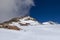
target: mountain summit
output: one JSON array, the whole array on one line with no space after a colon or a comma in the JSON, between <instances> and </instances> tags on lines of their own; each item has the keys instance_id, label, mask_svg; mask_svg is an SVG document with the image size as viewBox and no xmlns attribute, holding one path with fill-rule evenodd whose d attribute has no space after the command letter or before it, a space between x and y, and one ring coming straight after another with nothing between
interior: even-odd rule
<instances>
[{"instance_id":1,"label":"mountain summit","mask_svg":"<svg viewBox=\"0 0 60 40\"><path fill-rule=\"evenodd\" d=\"M24 16L26 17L16 18L15 19L17 20L15 20L16 22L13 21L14 19L14 17L11 21L13 22L11 24L17 23L21 25L19 26L25 26L32 25L36 25L40 24L37 20L29 16Z\"/></svg>"},{"instance_id":2,"label":"mountain summit","mask_svg":"<svg viewBox=\"0 0 60 40\"><path fill-rule=\"evenodd\" d=\"M12 18L11 20L3 22L4 23L0 23L0 28L5 28L17 30L20 30L20 27L23 26L33 26L41 24L35 19L29 16L26 16L22 17Z\"/></svg>"},{"instance_id":3,"label":"mountain summit","mask_svg":"<svg viewBox=\"0 0 60 40\"><path fill-rule=\"evenodd\" d=\"M58 23L51 21L47 21L49 22L44 22L41 24L48 25L54 25L58 24Z\"/></svg>"}]
</instances>

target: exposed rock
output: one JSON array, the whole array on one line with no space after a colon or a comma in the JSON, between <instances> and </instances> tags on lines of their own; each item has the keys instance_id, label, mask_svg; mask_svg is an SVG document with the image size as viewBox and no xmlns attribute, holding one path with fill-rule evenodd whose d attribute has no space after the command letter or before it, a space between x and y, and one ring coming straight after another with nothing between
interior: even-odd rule
<instances>
[{"instance_id":1,"label":"exposed rock","mask_svg":"<svg viewBox=\"0 0 60 40\"><path fill-rule=\"evenodd\" d=\"M32 18L29 18L25 19L25 21L32 20L32 21L36 21L37 20Z\"/></svg>"},{"instance_id":2,"label":"exposed rock","mask_svg":"<svg viewBox=\"0 0 60 40\"><path fill-rule=\"evenodd\" d=\"M11 20L3 22L3 23L7 23L8 25L8 23L17 22L19 21L19 18L12 18Z\"/></svg>"},{"instance_id":3,"label":"exposed rock","mask_svg":"<svg viewBox=\"0 0 60 40\"><path fill-rule=\"evenodd\" d=\"M18 23L22 26L27 26L31 24L28 23Z\"/></svg>"},{"instance_id":4,"label":"exposed rock","mask_svg":"<svg viewBox=\"0 0 60 40\"><path fill-rule=\"evenodd\" d=\"M21 28L16 27L18 26L13 26L6 24L0 24L0 28L3 28L15 30L21 30Z\"/></svg>"}]
</instances>

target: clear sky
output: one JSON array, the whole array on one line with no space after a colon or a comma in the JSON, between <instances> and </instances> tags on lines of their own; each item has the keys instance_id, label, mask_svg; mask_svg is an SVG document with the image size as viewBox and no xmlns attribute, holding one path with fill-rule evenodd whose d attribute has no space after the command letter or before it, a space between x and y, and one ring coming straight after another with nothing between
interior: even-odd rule
<instances>
[{"instance_id":1,"label":"clear sky","mask_svg":"<svg viewBox=\"0 0 60 40\"><path fill-rule=\"evenodd\" d=\"M60 0L34 0L35 2L35 7L32 7L30 12L30 16L34 17L35 18L39 21L43 22L46 21L51 21L49 20L53 21L58 22L60 23Z\"/></svg>"}]
</instances>

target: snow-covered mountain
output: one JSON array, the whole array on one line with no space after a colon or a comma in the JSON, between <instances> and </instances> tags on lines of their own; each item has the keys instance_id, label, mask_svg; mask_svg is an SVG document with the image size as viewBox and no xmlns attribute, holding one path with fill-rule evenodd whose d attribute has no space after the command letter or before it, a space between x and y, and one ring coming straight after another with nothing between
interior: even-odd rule
<instances>
[{"instance_id":1,"label":"snow-covered mountain","mask_svg":"<svg viewBox=\"0 0 60 40\"><path fill-rule=\"evenodd\" d=\"M36 20L33 18L29 16L25 16L27 17L23 17L18 19L20 21L14 22L12 22L11 25L20 24L20 26L26 26L33 25L31 26L35 25L39 25L40 23Z\"/></svg>"},{"instance_id":2,"label":"snow-covered mountain","mask_svg":"<svg viewBox=\"0 0 60 40\"><path fill-rule=\"evenodd\" d=\"M0 40L60 40L60 24L57 24L55 22L48 22L46 23L46 22L43 22L42 24L33 18L29 16L26 16L26 17L21 17L21 18L14 18L8 21L4 22L0 24L0 27L3 27L3 28L0 28ZM11 27L13 29L15 27L15 29L16 29L16 26L17 28L20 28L19 30L10 30ZM21 31L20 29L22 29ZM43 25L43 24L45 24ZM50 25L49 25L50 24ZM53 24L53 25L52 25ZM55 24L56 24L56 25ZM5 27L6 27L6 28ZM8 28L8 29L7 29Z\"/></svg>"},{"instance_id":3,"label":"snow-covered mountain","mask_svg":"<svg viewBox=\"0 0 60 40\"><path fill-rule=\"evenodd\" d=\"M19 27L24 26L33 26L40 25L40 23L35 19L29 16L26 16L22 17L12 18L11 20L3 22L4 23L0 23L0 28L9 29L20 30L21 28Z\"/></svg>"},{"instance_id":4,"label":"snow-covered mountain","mask_svg":"<svg viewBox=\"0 0 60 40\"><path fill-rule=\"evenodd\" d=\"M47 21L49 22L44 22L41 24L48 25L54 25L58 24L58 23L51 21Z\"/></svg>"}]
</instances>

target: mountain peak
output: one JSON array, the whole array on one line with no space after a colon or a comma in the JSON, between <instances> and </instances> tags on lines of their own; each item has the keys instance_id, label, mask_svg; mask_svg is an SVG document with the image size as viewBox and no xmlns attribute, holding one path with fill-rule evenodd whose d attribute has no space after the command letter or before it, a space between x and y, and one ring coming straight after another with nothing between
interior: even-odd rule
<instances>
[{"instance_id":1,"label":"mountain peak","mask_svg":"<svg viewBox=\"0 0 60 40\"><path fill-rule=\"evenodd\" d=\"M25 27L32 26L40 25L41 24L37 21L35 21L37 20L29 16L26 16L24 17L17 18L17 21L16 22L12 21L13 22L9 23L9 25L16 26L20 28L22 25L22 27L27 26Z\"/></svg>"},{"instance_id":2,"label":"mountain peak","mask_svg":"<svg viewBox=\"0 0 60 40\"><path fill-rule=\"evenodd\" d=\"M37 21L35 21L37 20L29 16L25 16L23 17L12 18L11 20L3 22L4 23L0 23L0 28L3 28L12 29L16 30L14 29L18 30L22 29L19 27L24 26L31 26L35 25L33 26L41 24Z\"/></svg>"},{"instance_id":3,"label":"mountain peak","mask_svg":"<svg viewBox=\"0 0 60 40\"><path fill-rule=\"evenodd\" d=\"M49 25L53 25L58 23L51 21L47 21L49 22L44 22L41 24Z\"/></svg>"}]
</instances>

